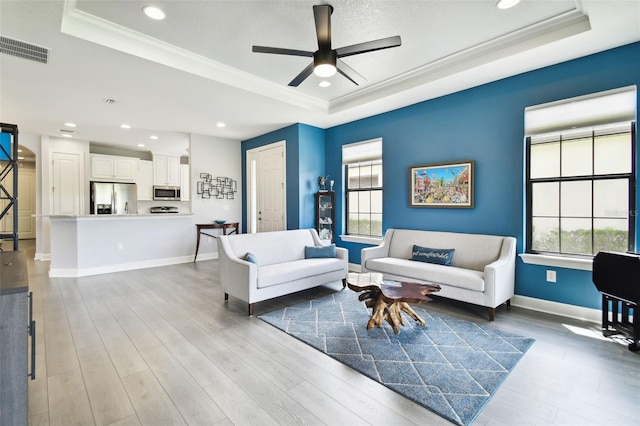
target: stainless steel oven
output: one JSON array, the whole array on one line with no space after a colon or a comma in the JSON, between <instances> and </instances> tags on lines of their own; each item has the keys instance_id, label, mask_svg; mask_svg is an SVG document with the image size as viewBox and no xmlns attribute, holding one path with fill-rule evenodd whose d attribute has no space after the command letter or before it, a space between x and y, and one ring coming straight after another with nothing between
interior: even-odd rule
<instances>
[{"instance_id":1,"label":"stainless steel oven","mask_svg":"<svg viewBox=\"0 0 640 426\"><path fill-rule=\"evenodd\" d=\"M170 201L180 201L180 186L153 186L153 200Z\"/></svg>"}]
</instances>

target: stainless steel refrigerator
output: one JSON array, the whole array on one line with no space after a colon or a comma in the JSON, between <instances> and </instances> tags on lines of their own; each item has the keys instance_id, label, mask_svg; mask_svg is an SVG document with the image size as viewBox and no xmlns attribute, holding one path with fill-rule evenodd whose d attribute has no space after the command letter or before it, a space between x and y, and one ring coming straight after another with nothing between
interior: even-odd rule
<instances>
[{"instance_id":1,"label":"stainless steel refrigerator","mask_svg":"<svg viewBox=\"0 0 640 426\"><path fill-rule=\"evenodd\" d=\"M137 189L135 183L119 183L99 182L91 181L90 206L90 214L137 214Z\"/></svg>"}]
</instances>

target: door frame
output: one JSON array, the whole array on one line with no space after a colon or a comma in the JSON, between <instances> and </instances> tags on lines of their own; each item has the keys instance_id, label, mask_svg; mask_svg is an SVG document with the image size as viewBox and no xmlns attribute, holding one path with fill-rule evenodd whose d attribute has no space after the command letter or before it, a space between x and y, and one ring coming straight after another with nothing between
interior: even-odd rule
<instances>
[{"instance_id":1,"label":"door frame","mask_svg":"<svg viewBox=\"0 0 640 426\"><path fill-rule=\"evenodd\" d=\"M286 191L287 185L286 178L287 174L286 165L286 140L281 140L270 144L247 150L245 155L246 173L246 195L247 233L254 233L258 232L257 217L257 201L256 172L259 168L257 163L259 152L275 148L281 147L283 152L282 160L283 178L284 185L283 186L282 206L284 219L283 221L284 229L287 229L287 212ZM252 161L255 161L255 169L252 165Z\"/></svg>"}]
</instances>

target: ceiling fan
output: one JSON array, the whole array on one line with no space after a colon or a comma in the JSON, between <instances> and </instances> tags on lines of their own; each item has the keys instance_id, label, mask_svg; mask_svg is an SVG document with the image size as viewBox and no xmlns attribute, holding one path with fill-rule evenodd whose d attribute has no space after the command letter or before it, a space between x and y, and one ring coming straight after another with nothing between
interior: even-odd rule
<instances>
[{"instance_id":1,"label":"ceiling fan","mask_svg":"<svg viewBox=\"0 0 640 426\"><path fill-rule=\"evenodd\" d=\"M253 46L252 52L309 57L313 57L313 62L298 74L288 85L296 87L313 73L321 77L330 77L338 72L357 85L365 80L362 76L340 59L341 58L388 48L401 46L401 36L395 36L356 44L332 50L331 43L331 15L334 8L330 5L314 5L313 8L319 50L314 52L282 48L259 46Z\"/></svg>"}]
</instances>

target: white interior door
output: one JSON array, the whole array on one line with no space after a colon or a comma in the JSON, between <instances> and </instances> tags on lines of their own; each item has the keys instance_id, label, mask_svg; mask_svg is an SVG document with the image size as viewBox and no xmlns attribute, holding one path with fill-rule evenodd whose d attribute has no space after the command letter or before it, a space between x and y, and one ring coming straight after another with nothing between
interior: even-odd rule
<instances>
[{"instance_id":1,"label":"white interior door","mask_svg":"<svg viewBox=\"0 0 640 426\"><path fill-rule=\"evenodd\" d=\"M71 153L53 153L52 181L53 185L52 189L53 193L52 214L57 215L79 215L81 204L82 178L80 171L80 167L81 163L79 154Z\"/></svg>"},{"instance_id":2,"label":"white interior door","mask_svg":"<svg viewBox=\"0 0 640 426\"><path fill-rule=\"evenodd\" d=\"M36 192L35 169L18 168L18 229L19 239L32 239L36 237L35 226L35 214Z\"/></svg>"},{"instance_id":3,"label":"white interior door","mask_svg":"<svg viewBox=\"0 0 640 426\"><path fill-rule=\"evenodd\" d=\"M285 142L284 141L247 151L247 172L248 176L247 197L249 232L264 232L286 230L286 212L285 151Z\"/></svg>"}]
</instances>

